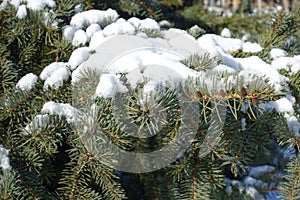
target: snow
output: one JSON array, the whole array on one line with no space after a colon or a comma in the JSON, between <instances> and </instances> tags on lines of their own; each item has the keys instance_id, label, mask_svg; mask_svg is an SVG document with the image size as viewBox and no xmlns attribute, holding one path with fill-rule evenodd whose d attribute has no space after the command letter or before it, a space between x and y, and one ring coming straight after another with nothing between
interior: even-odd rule
<instances>
[{"instance_id":1,"label":"snow","mask_svg":"<svg viewBox=\"0 0 300 200\"><path fill-rule=\"evenodd\" d=\"M108 40L110 42L104 41L108 37L104 37L100 31L95 33L92 38L90 44L90 49L98 48L93 51L95 51L85 63L84 65L91 67L95 66L100 71L104 71L110 73L116 73L127 72L135 69L143 65L155 65L159 64L163 65L167 64L171 70L171 65L165 62L177 63L179 66L179 61L185 57L195 53L204 52L197 44L194 38L190 39L193 36L188 35L185 31L181 32L172 30L169 30L164 32L165 39L161 38L153 38L141 37L126 35L119 35L113 36ZM122 62L118 59L119 64L115 62L111 63L115 58L114 56L119 56L125 53L122 57ZM176 59L171 62L169 59L171 54ZM99 41L98 45L94 45L94 39ZM160 63L157 60L158 56L164 62ZM95 37L97 33L101 37ZM175 55L169 52L177 52ZM184 66L181 64L178 70ZM101 43L101 46L97 46ZM114 68L112 64L115 64ZM115 65L119 65L119 68ZM118 46L118 48L114 47Z\"/></svg>"},{"instance_id":2,"label":"snow","mask_svg":"<svg viewBox=\"0 0 300 200\"><path fill-rule=\"evenodd\" d=\"M208 52L212 52L214 55L214 51L222 51L226 53L231 53L229 52L235 51L241 48L243 42L239 39L229 38L225 38L217 35L211 34L206 34L202 36L197 40L197 41L200 46L201 47L208 50Z\"/></svg>"},{"instance_id":3,"label":"snow","mask_svg":"<svg viewBox=\"0 0 300 200\"><path fill-rule=\"evenodd\" d=\"M81 46L85 45L88 41L88 37L84 30L80 29L78 30L74 33L73 41L72 39L72 45L75 46Z\"/></svg>"},{"instance_id":4,"label":"snow","mask_svg":"<svg viewBox=\"0 0 300 200\"><path fill-rule=\"evenodd\" d=\"M42 0L27 0L27 6L29 9L36 10L36 11L44 9L44 8L47 4Z\"/></svg>"},{"instance_id":5,"label":"snow","mask_svg":"<svg viewBox=\"0 0 300 200\"><path fill-rule=\"evenodd\" d=\"M222 73L223 72L229 73L233 73L237 72L236 70L226 65L222 64L218 65L211 70Z\"/></svg>"},{"instance_id":6,"label":"snow","mask_svg":"<svg viewBox=\"0 0 300 200\"><path fill-rule=\"evenodd\" d=\"M27 10L26 5L22 5L20 6L19 6L16 16L16 17L20 19L24 19L27 15Z\"/></svg>"},{"instance_id":7,"label":"snow","mask_svg":"<svg viewBox=\"0 0 300 200\"><path fill-rule=\"evenodd\" d=\"M261 46L257 43L246 42L242 44L242 48L243 52L256 53L261 52L263 50Z\"/></svg>"},{"instance_id":8,"label":"snow","mask_svg":"<svg viewBox=\"0 0 300 200\"><path fill-rule=\"evenodd\" d=\"M173 46L176 46L176 43L180 45L182 49L183 48L188 48L181 45L183 45L182 41L185 42L191 42L196 43L196 41L194 37L187 32L187 31L175 28L171 28L166 31L163 32L164 38L170 41L169 42L170 44L171 42ZM190 43L189 45L191 45Z\"/></svg>"},{"instance_id":9,"label":"snow","mask_svg":"<svg viewBox=\"0 0 300 200\"><path fill-rule=\"evenodd\" d=\"M284 116L288 125L289 130L296 136L299 137L300 135L300 123L296 117L287 113L285 113Z\"/></svg>"},{"instance_id":10,"label":"snow","mask_svg":"<svg viewBox=\"0 0 300 200\"><path fill-rule=\"evenodd\" d=\"M160 27L167 28L171 27L171 23L169 21L165 20L162 20L158 23Z\"/></svg>"},{"instance_id":11,"label":"snow","mask_svg":"<svg viewBox=\"0 0 300 200\"><path fill-rule=\"evenodd\" d=\"M0 5L0 10L6 8L8 3L12 4L17 10L16 17L20 19L24 19L27 15L27 8L32 10L37 11L44 9L46 7L52 8L56 7L56 5L55 1L51 0L4 0Z\"/></svg>"},{"instance_id":12,"label":"snow","mask_svg":"<svg viewBox=\"0 0 300 200\"><path fill-rule=\"evenodd\" d=\"M244 84L254 81L254 75L268 80L274 88L276 93L280 93L282 88L280 84L285 83L288 79L280 74L278 70L284 69L292 75L300 71L300 56L288 57L285 50L273 48L270 53L271 64L265 62L258 57L254 56L246 58L235 58L229 53L240 49L245 52L256 53L262 51L262 47L256 43L245 42L248 38L234 39L229 29L223 29L220 36L212 34L206 34L196 40L184 30L176 29L170 29L162 31L162 38L155 39L149 38L143 33L143 44L135 38L131 42L138 51L127 52L132 49L130 44L114 43L109 39L115 38L119 35L132 35L145 29L158 30L164 26L171 26L170 22L164 20L159 23L149 18L143 20L133 17L128 20L119 18L116 11L109 9L105 11L99 10L91 10L78 13L73 16L69 25L63 27L63 36L76 47L83 46L74 50L67 63L61 62L55 62L45 67L40 76L44 83L44 89L52 88L57 89L72 76L72 84L76 84L76 78L80 71L85 69L90 63L88 61L90 57L100 57L91 67L98 68L101 73L94 97L114 98L117 93L124 93L129 91L120 80L118 73L126 73L131 87L135 88L140 81L148 78L152 79L144 85L140 102L142 106L149 100L149 96L161 91L159 87L167 81L177 83L190 77L196 77L208 87L208 91L215 88L224 88L224 79L216 80L208 77L205 72L195 72L180 63L181 58L195 52L203 53L203 49L212 55L222 59L222 64L216 66L211 70L222 74L231 74L228 80L232 85L236 84L236 73L240 77L244 77ZM28 133L36 130L40 130L49 118L48 114L53 115L65 116L69 123L73 123L79 111L69 104L59 103L51 101L44 104L40 115L35 116L32 122L24 128ZM300 133L300 123L294 113L295 96L288 95L277 100L258 104L266 110L274 109L283 115L291 132L298 137ZM226 179L228 194L232 191L231 185L237 185L240 191L244 191L255 199L263 199L259 193L253 186L265 183L256 179L257 176L274 171L274 166L263 165L263 166L248 167L248 175L241 181ZM18 9L16 16L20 19L26 18L28 8L34 10L40 10L46 7L55 7L56 3L52 0L28 0L26 5L22 5L26 0L12 0L13 5ZM16 87L28 91L32 89L39 78L31 72L19 80ZM8 150L0 146L0 166L4 169L10 169L8 154ZM241 118L241 129L246 131L246 119ZM190 29L191 33L200 29L196 24ZM100 51L105 43L111 48ZM115 60L110 54L117 55L123 54ZM137 49L143 45L152 48ZM109 25L100 27L111 20ZM73 71L71 75L68 64ZM96 52L95 55L91 54L92 50ZM160 49L166 49L171 51L164 51Z\"/></svg>"},{"instance_id":13,"label":"snow","mask_svg":"<svg viewBox=\"0 0 300 200\"><path fill-rule=\"evenodd\" d=\"M205 30L201 28L197 25L195 25L191 27L188 31L191 35L196 36L198 37L199 35L205 33Z\"/></svg>"},{"instance_id":14,"label":"snow","mask_svg":"<svg viewBox=\"0 0 300 200\"><path fill-rule=\"evenodd\" d=\"M62 86L64 81L68 80L70 76L70 72L69 71L66 67L66 63L62 62L54 62L45 67L44 69L40 75L40 79L45 80L44 85L44 89L48 89L50 88L57 89L61 86Z\"/></svg>"},{"instance_id":15,"label":"snow","mask_svg":"<svg viewBox=\"0 0 300 200\"><path fill-rule=\"evenodd\" d=\"M283 200L277 197L281 194L280 193L279 190L271 190L273 191L268 191L266 197L267 200Z\"/></svg>"},{"instance_id":16,"label":"snow","mask_svg":"<svg viewBox=\"0 0 300 200\"><path fill-rule=\"evenodd\" d=\"M90 24L86 16L85 16L87 11L85 12L83 12L75 14L71 19L70 24L70 25L80 29L83 28L84 28L90 25ZM90 10L92 11L88 11L90 12L94 12L94 10ZM100 19L100 16L99 17Z\"/></svg>"},{"instance_id":17,"label":"snow","mask_svg":"<svg viewBox=\"0 0 300 200\"><path fill-rule=\"evenodd\" d=\"M216 57L222 60L222 64L216 66L211 70L220 73L232 74L228 79L231 84L235 84L236 77L235 73L244 78L244 85L251 83L258 77L265 79L274 89L276 94L281 93L283 88L282 84L289 80L277 71L284 68L292 75L300 70L300 56L286 57L287 53L284 50L273 48L270 53L272 61L270 65L258 57L254 56L246 58L234 58L230 53L240 49L245 52L254 53L262 51L262 47L257 43L246 42L249 34L245 35L242 40L233 38L230 30L226 28L222 31L221 36L210 34L203 35L196 40L184 30L172 28L161 32L163 37L155 40L140 32L145 29L156 30L160 30L160 26L169 26L170 22L164 21L157 23L155 20L147 18L142 20L135 17L126 20L122 18L118 19L118 15L116 11L109 9L107 11L95 10L91 10L78 13L73 16L69 25L65 26L63 30L63 34L65 38L72 42L73 46L88 45L88 47L82 47L75 50L72 54L68 63L73 71L72 76L72 84L76 84L80 70L84 70L89 66L96 66L100 72L105 73L101 75L96 91L95 96L100 96L112 99L117 92L124 92L128 89L118 80L116 73L129 73L125 76L131 81L130 86L134 88L138 82L150 77L153 82L146 84L144 90L149 92L154 90L154 86L165 81L175 82L192 76L204 81L204 82L211 90L213 86L223 88L224 78L213 85L213 80L208 79L205 74L192 71L181 64L178 57L169 55L161 51L155 52L148 49L140 50L136 52L127 53L116 61L112 61L110 53L115 50L114 55L127 49L131 50L136 48L130 48L134 43L137 48L150 45L153 49L162 48L169 49L171 46L173 51L186 56L193 52L199 47L198 52L207 51L212 57ZM273 108L278 112L285 113L286 119L291 130L296 133L299 129L299 123L293 114L293 106L292 98L283 98L276 101L263 104L259 104L266 109ZM137 33L145 40L142 44L139 40L133 40L127 43L113 42L118 35L132 35ZM244 118L241 121L243 131L246 127L246 122ZM195 25L189 31L196 31L201 28ZM67 71L63 80L53 82L60 83L68 78ZM192 50L186 50L184 46L193 46ZM102 23L106 25L108 21L112 22L105 27L101 27ZM91 60L95 59L94 63L88 62L91 56ZM50 86L55 86L48 81ZM61 73L65 67L60 69ZM103 47L106 51L100 50ZM181 76L174 75L174 72ZM90 55L92 51L96 53Z\"/></svg>"},{"instance_id":18,"label":"snow","mask_svg":"<svg viewBox=\"0 0 300 200\"><path fill-rule=\"evenodd\" d=\"M82 47L80 48L79 48L73 51L69 59L68 63L70 66L72 70L76 69L76 66L77 67L83 62L88 59L90 55L89 48L87 47Z\"/></svg>"},{"instance_id":19,"label":"snow","mask_svg":"<svg viewBox=\"0 0 300 200\"><path fill-rule=\"evenodd\" d=\"M247 187L246 189L246 193L254 199L257 200L265 200L265 199L257 189L253 187Z\"/></svg>"},{"instance_id":20,"label":"snow","mask_svg":"<svg viewBox=\"0 0 300 200\"><path fill-rule=\"evenodd\" d=\"M158 82L154 81L150 81L146 83L143 88L143 95L144 99L145 99L149 97L155 93L158 89L158 84L159 86Z\"/></svg>"},{"instance_id":21,"label":"snow","mask_svg":"<svg viewBox=\"0 0 300 200\"><path fill-rule=\"evenodd\" d=\"M254 177L259 177L266 174L271 172L275 170L275 167L274 166L266 165L260 165L262 166L248 167L248 175L253 177L256 178Z\"/></svg>"},{"instance_id":22,"label":"snow","mask_svg":"<svg viewBox=\"0 0 300 200\"><path fill-rule=\"evenodd\" d=\"M145 74L148 66L152 65L152 66L156 65L160 67L175 68L171 70L173 70L182 76L187 78L187 77L193 73L191 69L188 68L184 65L180 63L179 64L179 60L178 56L171 53L167 51L154 50L150 48L144 48L146 49L141 49L138 51L129 52L126 56L120 58L109 67L110 71L114 73L127 73L137 68L139 68L140 72ZM161 76L166 76L169 74L155 74L156 77Z\"/></svg>"},{"instance_id":23,"label":"snow","mask_svg":"<svg viewBox=\"0 0 300 200\"><path fill-rule=\"evenodd\" d=\"M83 10L82 5L81 4L77 4L74 8L76 14L77 13L84 11Z\"/></svg>"},{"instance_id":24,"label":"snow","mask_svg":"<svg viewBox=\"0 0 300 200\"><path fill-rule=\"evenodd\" d=\"M26 126L23 130L23 134L26 135L31 134L37 131L38 132L40 132L43 128L47 128L49 120L49 115L47 114L38 114L40 115L36 115L32 121L28 124Z\"/></svg>"},{"instance_id":25,"label":"snow","mask_svg":"<svg viewBox=\"0 0 300 200\"><path fill-rule=\"evenodd\" d=\"M6 1L7 3L8 2L11 4L17 9L22 2L24 2L24 0L11 0L9 1L10 0ZM5 0L4 1L5 3L5 1Z\"/></svg>"},{"instance_id":26,"label":"snow","mask_svg":"<svg viewBox=\"0 0 300 200\"><path fill-rule=\"evenodd\" d=\"M103 32L104 31L97 31L99 32L95 32L91 38L89 45L89 50L92 51L94 50L104 42L111 37L104 37Z\"/></svg>"},{"instance_id":27,"label":"snow","mask_svg":"<svg viewBox=\"0 0 300 200\"><path fill-rule=\"evenodd\" d=\"M114 98L117 93L124 93L128 91L126 87L121 83L118 76L114 74L103 74L100 76L100 80L98 85L96 89L95 96L97 96L107 98Z\"/></svg>"},{"instance_id":28,"label":"snow","mask_svg":"<svg viewBox=\"0 0 300 200\"><path fill-rule=\"evenodd\" d=\"M63 27L63 35L68 41L72 42L75 32L79 29L73 26L67 25Z\"/></svg>"},{"instance_id":29,"label":"snow","mask_svg":"<svg viewBox=\"0 0 300 200\"><path fill-rule=\"evenodd\" d=\"M266 103L262 103L258 105L267 110L268 109L274 109L278 112L280 113L284 113L286 112L292 114L294 113L293 104L285 97L284 97L275 101L271 101Z\"/></svg>"},{"instance_id":30,"label":"snow","mask_svg":"<svg viewBox=\"0 0 300 200\"><path fill-rule=\"evenodd\" d=\"M71 123L75 121L76 117L76 115L80 112L75 108L70 105L71 104L61 103L57 103L53 101L49 101L44 104L42 109L41 112L42 113L53 115L63 116L66 117L67 122Z\"/></svg>"},{"instance_id":31,"label":"snow","mask_svg":"<svg viewBox=\"0 0 300 200\"><path fill-rule=\"evenodd\" d=\"M160 30L160 27L158 23L153 19L147 18L143 20L141 20L135 17L133 17L129 19L128 18L128 22L132 24L135 28L141 30L145 29L152 30Z\"/></svg>"},{"instance_id":32,"label":"snow","mask_svg":"<svg viewBox=\"0 0 300 200\"><path fill-rule=\"evenodd\" d=\"M149 81L143 86L142 94L139 98L139 105L141 106L140 110L145 110L149 109L149 106L154 107L157 103L157 95L155 94L159 94L163 92L165 87L165 83L157 81L151 81L153 80Z\"/></svg>"},{"instance_id":33,"label":"snow","mask_svg":"<svg viewBox=\"0 0 300 200\"><path fill-rule=\"evenodd\" d=\"M165 32L166 38L165 40L161 38L142 38L118 35L110 38L109 43L103 43L99 48L95 49L95 52L86 62L73 72L72 79L72 84L76 84L76 80L78 80L79 70L84 70L88 66L92 66L96 67L98 71L106 74L102 74L94 96L99 96L107 98L113 98L116 93L120 92L124 92L128 89L119 82L118 81L118 77L114 74L121 73L125 73L131 87L135 88L137 83L143 81L148 78L156 82L163 82L168 81L172 83L177 83L182 80L195 75L195 71L188 68L179 61L185 57L177 53L172 53L172 51L181 51L188 55L194 52L201 52L201 48L197 47L197 44L194 38L190 38L186 31L171 30ZM93 36L90 43L90 50L94 39L98 33L100 37L100 44L106 38L102 35L102 31L98 31ZM114 23L129 23L122 19L121 19ZM115 61L114 57L110 58L112 56L112 52L119 56ZM193 44L188 47L183 46L190 43ZM94 61L89 64L89 60ZM124 48L130 51L122 50ZM121 47L116 49L115 46ZM112 85L117 84L115 87ZM165 48L170 50L164 50ZM191 51L189 53L185 51ZM185 49L180 47L185 47Z\"/></svg>"},{"instance_id":34,"label":"snow","mask_svg":"<svg viewBox=\"0 0 300 200\"><path fill-rule=\"evenodd\" d=\"M299 63L292 65L290 71L291 69L291 75L298 73L300 70L300 63Z\"/></svg>"},{"instance_id":35,"label":"snow","mask_svg":"<svg viewBox=\"0 0 300 200\"><path fill-rule=\"evenodd\" d=\"M171 86L176 86L178 82L191 76L195 76L195 72L179 62L180 58L176 55L172 54L168 52L162 52L158 50L148 49L140 50L136 52L132 52L121 58L120 58L115 62L110 65L108 69L110 73L127 73L126 77L129 81L130 86L135 89L136 83L145 81L143 79L149 79L153 80L157 82L168 82L176 84Z\"/></svg>"},{"instance_id":36,"label":"snow","mask_svg":"<svg viewBox=\"0 0 300 200\"><path fill-rule=\"evenodd\" d=\"M19 80L16 86L18 88L25 91L29 91L33 88L36 83L38 78L35 74L31 73L29 73L27 74Z\"/></svg>"},{"instance_id":37,"label":"snow","mask_svg":"<svg viewBox=\"0 0 300 200\"><path fill-rule=\"evenodd\" d=\"M107 26L103 29L103 35L105 36L109 36L123 34L134 34L136 30L134 26L130 23L121 18L122 19L119 19L115 22Z\"/></svg>"},{"instance_id":38,"label":"snow","mask_svg":"<svg viewBox=\"0 0 300 200\"><path fill-rule=\"evenodd\" d=\"M44 9L46 6L52 8L56 7L56 5L55 1L51 0L5 0L1 3L0 8L0 10L6 8L8 2L13 5L16 9L18 9L20 5L24 3L25 6L26 4L26 7L32 10L38 11Z\"/></svg>"},{"instance_id":39,"label":"snow","mask_svg":"<svg viewBox=\"0 0 300 200\"><path fill-rule=\"evenodd\" d=\"M65 67L60 67L52 73L50 77L48 77L44 84L44 88L46 89L50 88L57 89L63 85L63 82L68 80L70 76L70 74L69 70Z\"/></svg>"},{"instance_id":40,"label":"snow","mask_svg":"<svg viewBox=\"0 0 300 200\"><path fill-rule=\"evenodd\" d=\"M244 191L255 200L265 200L265 199L261 193L254 187L258 185L261 186L267 186L267 183L265 183L259 180L257 180L249 176L246 176L242 181L236 180L225 179L226 185L226 191L229 196L232 192L232 186L233 186L237 187L240 193L243 193Z\"/></svg>"},{"instance_id":41,"label":"snow","mask_svg":"<svg viewBox=\"0 0 300 200\"><path fill-rule=\"evenodd\" d=\"M86 30L86 34L90 39L92 37L94 33L102 29L101 28L98 24L91 24Z\"/></svg>"},{"instance_id":42,"label":"snow","mask_svg":"<svg viewBox=\"0 0 300 200\"><path fill-rule=\"evenodd\" d=\"M24 19L27 15L27 8L32 10L34 11L38 11L42 10L46 7L52 8L56 7L56 5L55 1L51 0L5 0L1 3L0 8L0 10L6 8L8 2L14 6L17 10L16 17L20 19ZM43 12L46 13L47 13L47 11Z\"/></svg>"},{"instance_id":43,"label":"snow","mask_svg":"<svg viewBox=\"0 0 300 200\"><path fill-rule=\"evenodd\" d=\"M159 30L160 30L160 26L159 25L154 19L147 18L145 19L140 21L140 23L138 27L138 28L143 30L144 29Z\"/></svg>"},{"instance_id":44,"label":"snow","mask_svg":"<svg viewBox=\"0 0 300 200\"><path fill-rule=\"evenodd\" d=\"M44 4L45 3L47 7L54 8L56 7L56 4L54 0L44 0Z\"/></svg>"},{"instance_id":45,"label":"snow","mask_svg":"<svg viewBox=\"0 0 300 200\"><path fill-rule=\"evenodd\" d=\"M264 77L269 79L269 83L274 86L275 93L280 93L282 89L282 85L281 84L286 81L286 78L280 74L277 70L273 68L267 63L263 61L263 60L256 56L250 56L252 57L240 58L235 58L235 60L241 64L241 68L243 69L242 73L244 74L244 78L247 79L247 71L251 73L248 74L255 74L258 76Z\"/></svg>"},{"instance_id":46,"label":"snow","mask_svg":"<svg viewBox=\"0 0 300 200\"><path fill-rule=\"evenodd\" d=\"M275 59L280 57L284 57L287 56L287 52L284 50L277 48L273 48L272 50L271 48L270 55L271 59Z\"/></svg>"},{"instance_id":47,"label":"snow","mask_svg":"<svg viewBox=\"0 0 300 200\"><path fill-rule=\"evenodd\" d=\"M206 50L212 57L216 57L220 58L223 62L223 64L227 65L238 71L240 70L240 65L230 53L230 52L235 51L242 48L242 43L243 43L240 39L226 38L217 35L211 34L206 34L197 39L197 41L198 45L202 48Z\"/></svg>"},{"instance_id":48,"label":"snow","mask_svg":"<svg viewBox=\"0 0 300 200\"><path fill-rule=\"evenodd\" d=\"M53 15L53 11L50 10L49 12L45 11L47 12L44 12L44 23L46 26L50 26L49 25L53 28L58 28L58 20L53 20L52 22L51 16ZM50 21L51 23L51 24L49 23Z\"/></svg>"},{"instance_id":49,"label":"snow","mask_svg":"<svg viewBox=\"0 0 300 200\"><path fill-rule=\"evenodd\" d=\"M290 130L294 135L299 136L300 134L300 123L296 117L295 118L294 113L293 104L295 100L290 98L290 99L284 97L280 99L275 101L271 101L266 103L260 103L259 106L266 110L269 110L274 109L279 113L283 113L286 120L288 126Z\"/></svg>"},{"instance_id":50,"label":"snow","mask_svg":"<svg viewBox=\"0 0 300 200\"><path fill-rule=\"evenodd\" d=\"M291 74L291 75L296 73L300 71L300 58L299 58L296 56L292 57L280 57L276 58L271 62L271 66L276 69L278 70L283 69L289 72L290 70Z\"/></svg>"},{"instance_id":51,"label":"snow","mask_svg":"<svg viewBox=\"0 0 300 200\"><path fill-rule=\"evenodd\" d=\"M250 34L247 33L243 35L241 39L241 40L245 42L246 41L249 39L250 35Z\"/></svg>"},{"instance_id":52,"label":"snow","mask_svg":"<svg viewBox=\"0 0 300 200\"><path fill-rule=\"evenodd\" d=\"M94 10L90 10L82 12L76 14L71 18L70 25L76 27L80 29L85 28L92 24L101 24L105 22L105 20L109 19L113 21L117 20L118 16L117 12L115 10L109 9L105 11L101 10L96 10L92 9Z\"/></svg>"},{"instance_id":53,"label":"snow","mask_svg":"<svg viewBox=\"0 0 300 200\"><path fill-rule=\"evenodd\" d=\"M60 68L62 68L66 65L65 64L64 62L54 62L50 64L44 68L40 75L40 78L43 80L45 80L50 77L53 73L55 71Z\"/></svg>"},{"instance_id":54,"label":"snow","mask_svg":"<svg viewBox=\"0 0 300 200\"><path fill-rule=\"evenodd\" d=\"M136 29L138 29L141 22L141 20L136 17L132 17L127 20L127 21L133 25Z\"/></svg>"},{"instance_id":55,"label":"snow","mask_svg":"<svg viewBox=\"0 0 300 200\"><path fill-rule=\"evenodd\" d=\"M228 28L224 28L221 32L221 36L227 38L231 38L232 35L230 30Z\"/></svg>"},{"instance_id":56,"label":"snow","mask_svg":"<svg viewBox=\"0 0 300 200\"><path fill-rule=\"evenodd\" d=\"M11 168L9 161L9 156L8 158L9 151L0 144L0 166L3 170L7 170Z\"/></svg>"}]
</instances>

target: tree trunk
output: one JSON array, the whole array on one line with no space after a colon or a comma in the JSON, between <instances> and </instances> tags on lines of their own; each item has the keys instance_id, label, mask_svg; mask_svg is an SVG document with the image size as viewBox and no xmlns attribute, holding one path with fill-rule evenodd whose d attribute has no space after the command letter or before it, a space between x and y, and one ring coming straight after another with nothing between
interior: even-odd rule
<instances>
[{"instance_id":1,"label":"tree trunk","mask_svg":"<svg viewBox=\"0 0 300 200\"><path fill-rule=\"evenodd\" d=\"M258 0L258 15L261 16L262 14L262 0Z\"/></svg>"},{"instance_id":2,"label":"tree trunk","mask_svg":"<svg viewBox=\"0 0 300 200\"><path fill-rule=\"evenodd\" d=\"M289 12L289 0L283 0L283 7L286 12Z\"/></svg>"},{"instance_id":3,"label":"tree trunk","mask_svg":"<svg viewBox=\"0 0 300 200\"><path fill-rule=\"evenodd\" d=\"M208 7L209 1L207 0L203 0L203 6L206 10Z\"/></svg>"},{"instance_id":4,"label":"tree trunk","mask_svg":"<svg viewBox=\"0 0 300 200\"><path fill-rule=\"evenodd\" d=\"M233 12L236 12L239 8L241 1L239 0L233 0Z\"/></svg>"},{"instance_id":5,"label":"tree trunk","mask_svg":"<svg viewBox=\"0 0 300 200\"><path fill-rule=\"evenodd\" d=\"M292 9L295 9L299 7L300 5L299 1L297 0L292 0Z\"/></svg>"}]
</instances>

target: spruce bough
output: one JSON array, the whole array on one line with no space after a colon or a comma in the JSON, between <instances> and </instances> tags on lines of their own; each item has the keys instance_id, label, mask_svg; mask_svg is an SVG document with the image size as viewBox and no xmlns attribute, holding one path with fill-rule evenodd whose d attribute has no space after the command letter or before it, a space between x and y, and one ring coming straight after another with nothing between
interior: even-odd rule
<instances>
[{"instance_id":1,"label":"spruce bough","mask_svg":"<svg viewBox=\"0 0 300 200\"><path fill-rule=\"evenodd\" d=\"M28 73L40 74L44 68L54 62L68 62L73 51L82 47L74 47L62 34L64 25L68 25L75 11L73 3L69 1L58 1L55 8L45 8L39 11L28 10L26 18L20 20L14 16L17 10L12 4L0 10L1 23L0 30L0 82L0 136L1 152L3 148L9 150L9 154L1 153L1 157L9 156L10 167L4 167L1 159L0 180L0 199L211 199L263 199L271 191L278 191L277 195L284 199L300 199L299 166L299 134L295 134L288 125L284 114L275 110L262 110L258 104L277 101L289 94L295 96L294 111L294 120L299 120L299 72L281 71L283 75L289 78L281 94L275 92L266 79L254 76L250 85L244 85L237 74L230 77L237 81L235 85L227 85L228 90L218 91L214 94L207 91L206 83L199 80L188 83L184 93L199 104L199 127L188 151L169 166L153 172L136 174L123 172L111 168L104 164L90 151L96 145L97 137L89 143L82 142L81 134L77 132L68 115L41 112L46 103L53 102L63 107L73 103L72 95L74 88L70 77L65 79L55 88L44 88L45 81L39 77L30 90L25 90L16 86L19 80ZM94 98L92 102L99 107L96 114L97 123L101 128L101 133L109 137L112 142L127 150L142 151L151 151L160 147L171 141L179 126L181 113L173 93L170 91L162 97L162 101L170 109L164 131L155 137L147 139L129 138L111 112L113 104L106 98ZM280 13L267 34L261 37L260 43L264 50L255 55L270 63L269 49L276 47L283 47L282 40L295 33L299 20L296 15ZM225 100L227 108L225 122L218 143L207 156L199 158L199 149L207 134L213 102L217 97ZM230 75L226 73L217 73L212 70L224 60L208 55L193 55L182 60L183 64L200 73L204 72L207 79L216 80L222 78L229 79ZM128 107L133 121L140 123L147 120L147 116L139 106L136 96L144 85L140 85L128 100ZM102 74L95 71L83 71L81 76L93 94ZM230 53L235 57L243 57L254 56L240 50ZM141 29L140 34L144 33L150 37L158 37L162 35ZM50 16L46 22L44 13L49 11ZM67 72L72 73L74 69L67 67ZM112 23L111 19L105 22L106 26ZM89 7L83 3L83 10Z\"/></svg>"}]
</instances>

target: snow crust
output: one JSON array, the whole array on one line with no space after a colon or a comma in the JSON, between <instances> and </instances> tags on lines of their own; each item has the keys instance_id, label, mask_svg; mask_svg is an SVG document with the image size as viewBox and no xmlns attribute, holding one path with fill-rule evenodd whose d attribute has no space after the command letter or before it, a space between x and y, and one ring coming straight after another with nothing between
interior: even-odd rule
<instances>
[{"instance_id":1,"label":"snow crust","mask_svg":"<svg viewBox=\"0 0 300 200\"><path fill-rule=\"evenodd\" d=\"M30 73L28 74L27 74L19 80L16 86L18 88L25 91L29 91L33 88L36 83L38 79L38 78L35 74L31 73Z\"/></svg>"}]
</instances>

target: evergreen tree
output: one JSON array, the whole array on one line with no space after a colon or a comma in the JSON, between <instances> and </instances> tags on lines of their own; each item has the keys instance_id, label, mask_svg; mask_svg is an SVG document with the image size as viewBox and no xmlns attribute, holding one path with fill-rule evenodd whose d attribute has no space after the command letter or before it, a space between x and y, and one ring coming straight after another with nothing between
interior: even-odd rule
<instances>
[{"instance_id":1,"label":"evergreen tree","mask_svg":"<svg viewBox=\"0 0 300 200\"><path fill-rule=\"evenodd\" d=\"M278 195L284 199L300 199L299 166L299 133L295 133L288 125L285 116L276 110L263 110L258 103L269 103L280 99L286 95L293 95L295 99L293 120L300 122L300 72L280 71L288 80L281 94L275 93L268 81L257 76L246 86L237 74L218 73L211 70L224 61L207 54L190 56L182 60L183 64L200 73L205 72L205 80L234 79L237 83L225 85L226 91L214 86L214 93L208 90L208 84L200 80L192 81L188 80L182 89L187 99L197 103L199 110L191 110L191 121L183 121L180 103L175 91L169 89L158 96L158 103L168 109L165 123L158 135L146 139L130 137L111 111L114 107L111 100L103 97L93 98L83 96L75 104L81 105L88 99L98 108L94 110L95 122L83 115L75 124L69 112L74 111L70 105L75 103L72 95L77 88L72 85L70 75L79 64L61 67L67 75L57 84L47 84L42 75L46 66L67 62L76 50L84 50L84 43L74 45L63 33L71 22L74 15L93 8L104 9L111 7L128 14L155 18L161 13L157 6L175 7L183 4L181 0L167 1L90 1L82 1L58 0L55 7L48 4L37 10L31 9L29 2L25 7L26 15L19 14L20 6L12 5L10 1L3 1L0 8L0 145L0 199L196 199L263 199L272 191L278 191ZM191 143L190 148L170 165L154 172L138 173L121 172L104 164L99 157L111 158L105 151L99 155L94 151L103 148L103 136L109 137L109 141L125 150L149 152L161 148L177 136L180 128L184 124L192 125L193 116L199 116L196 134ZM285 47L290 56L297 55L293 47L284 44L292 34L297 34L300 15L282 12L277 16L268 32L261 37L260 44L264 49L259 53L246 53L241 50L230 53L235 57L246 57L255 55L267 62L271 61L269 53L273 47ZM150 127L149 120L152 110L142 109L138 98L139 92L145 87L142 83L125 98L127 109L132 121L142 127ZM101 75L98 71L82 71L80 81L87 87L83 94L94 94ZM226 118L223 129L216 128L222 116L212 117L216 104L226 109ZM144 34L154 38L162 36L159 31L140 30L138 34ZM217 145L211 145L211 141L206 137L210 131L218 135ZM101 24L103 28L117 20L112 16ZM48 112L44 110L46 104L57 108L58 112ZM203 141L211 148L211 152L202 152ZM99 125L101 135L95 135L94 124ZM31 81L22 86L20 82L24 77ZM80 125L86 126L86 130L76 129ZM170 159L167 154L162 160Z\"/></svg>"}]
</instances>

